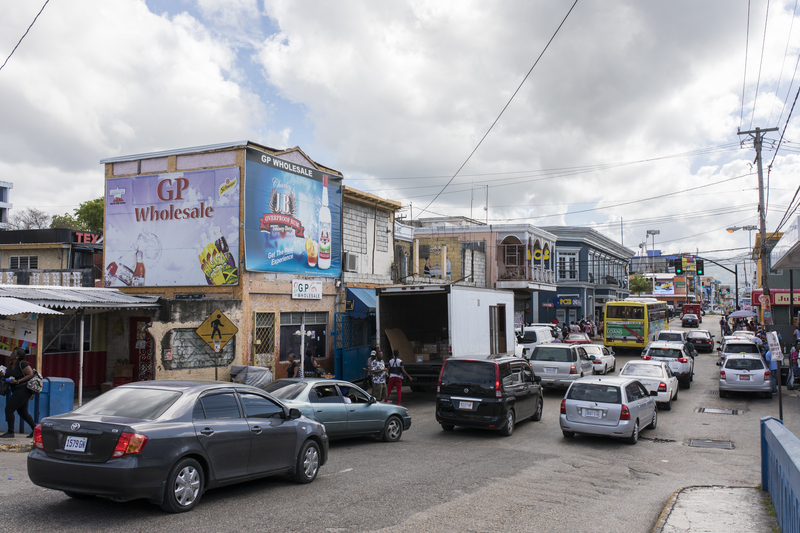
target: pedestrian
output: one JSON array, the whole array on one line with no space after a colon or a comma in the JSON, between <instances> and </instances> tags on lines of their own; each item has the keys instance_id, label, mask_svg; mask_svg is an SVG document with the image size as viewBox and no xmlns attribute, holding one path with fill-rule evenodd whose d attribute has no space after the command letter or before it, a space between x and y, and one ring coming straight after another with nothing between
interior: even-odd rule
<instances>
[{"instance_id":1,"label":"pedestrian","mask_svg":"<svg viewBox=\"0 0 800 533\"><path fill-rule=\"evenodd\" d=\"M793 333L794 337L794 345L798 345L800 342L800 328L796 326Z\"/></svg>"},{"instance_id":2,"label":"pedestrian","mask_svg":"<svg viewBox=\"0 0 800 533\"><path fill-rule=\"evenodd\" d=\"M386 371L383 359L376 354L373 358L371 365L373 388L373 397L375 397L377 401L383 401L386 397Z\"/></svg>"},{"instance_id":3,"label":"pedestrian","mask_svg":"<svg viewBox=\"0 0 800 533\"><path fill-rule=\"evenodd\" d=\"M398 350L394 350L393 354L393 358L389 360L388 377L388 388L386 398L384 402L389 402L389 398L394 388L397 387L397 405L401 405L401 397L402 381L404 376L411 382L411 377L407 372L403 365L403 361L400 359Z\"/></svg>"},{"instance_id":4,"label":"pedestrian","mask_svg":"<svg viewBox=\"0 0 800 533\"><path fill-rule=\"evenodd\" d=\"M769 364L770 371L772 383L772 393L777 394L778 375L778 371L777 360L773 359L771 350L767 350L765 354L765 359Z\"/></svg>"},{"instance_id":5,"label":"pedestrian","mask_svg":"<svg viewBox=\"0 0 800 533\"><path fill-rule=\"evenodd\" d=\"M720 329L720 337L726 336L725 335L725 327L727 323L727 322L724 316L720 319L719 323Z\"/></svg>"},{"instance_id":6,"label":"pedestrian","mask_svg":"<svg viewBox=\"0 0 800 533\"><path fill-rule=\"evenodd\" d=\"M304 369L305 377L316 377L319 370L320 370L320 366L317 362L310 349L306 351L306 355L304 359Z\"/></svg>"},{"instance_id":7,"label":"pedestrian","mask_svg":"<svg viewBox=\"0 0 800 533\"><path fill-rule=\"evenodd\" d=\"M292 378L302 378L300 366L295 360L295 356L293 352L289 352L288 357L289 366L287 369L287 377Z\"/></svg>"},{"instance_id":8,"label":"pedestrian","mask_svg":"<svg viewBox=\"0 0 800 533\"><path fill-rule=\"evenodd\" d=\"M592 338L594 337L593 332L593 327L592 323L588 320L587 320L584 325L584 331L587 335L588 337Z\"/></svg>"},{"instance_id":9,"label":"pedestrian","mask_svg":"<svg viewBox=\"0 0 800 533\"><path fill-rule=\"evenodd\" d=\"M364 379L364 390L370 389L370 391L374 393L374 388L372 376L372 363L375 359L377 354L376 350L372 350L369 357L366 362L366 365Z\"/></svg>"},{"instance_id":10,"label":"pedestrian","mask_svg":"<svg viewBox=\"0 0 800 533\"><path fill-rule=\"evenodd\" d=\"M0 378L7 379L11 395L6 400L5 414L8 431L0 436L0 438L15 438L14 428L15 412L32 428L28 438L33 438L34 420L28 412L28 403L34 392L27 388L27 383L34 375L33 370L29 363L25 361L26 353L22 348L16 347L11 353L11 360L8 368L4 373L0 373Z\"/></svg>"},{"instance_id":11,"label":"pedestrian","mask_svg":"<svg viewBox=\"0 0 800 533\"><path fill-rule=\"evenodd\" d=\"M567 335L568 335L570 330L568 326L566 320L562 328L562 339L566 339Z\"/></svg>"},{"instance_id":12,"label":"pedestrian","mask_svg":"<svg viewBox=\"0 0 800 533\"><path fill-rule=\"evenodd\" d=\"M800 384L800 367L798 367L798 352L796 347L792 346L789 356L792 372L793 380L799 384Z\"/></svg>"}]
</instances>

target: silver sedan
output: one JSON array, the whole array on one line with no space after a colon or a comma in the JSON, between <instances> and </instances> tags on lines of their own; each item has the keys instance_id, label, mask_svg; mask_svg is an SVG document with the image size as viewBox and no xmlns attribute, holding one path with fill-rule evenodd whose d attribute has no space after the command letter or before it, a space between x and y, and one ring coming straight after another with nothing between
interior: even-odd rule
<instances>
[{"instance_id":1,"label":"silver sedan","mask_svg":"<svg viewBox=\"0 0 800 533\"><path fill-rule=\"evenodd\" d=\"M772 387L770 370L760 355L742 353L728 355L719 373L719 397L726 397L729 392L737 391L762 393L766 398L771 398Z\"/></svg>"}]
</instances>

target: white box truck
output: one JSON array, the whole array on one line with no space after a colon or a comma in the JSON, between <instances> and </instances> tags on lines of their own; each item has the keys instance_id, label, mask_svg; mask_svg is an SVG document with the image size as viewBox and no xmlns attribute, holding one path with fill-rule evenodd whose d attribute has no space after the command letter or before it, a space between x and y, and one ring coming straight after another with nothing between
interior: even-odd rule
<instances>
[{"instance_id":1,"label":"white box truck","mask_svg":"<svg viewBox=\"0 0 800 533\"><path fill-rule=\"evenodd\" d=\"M486 357L493 354L515 354L514 318L514 292L448 284L439 285L427 284L384 287L376 288L376 327L380 346L388 360L396 349L413 381L409 384L414 391L436 390L441 365L448 357Z\"/></svg>"}]
</instances>

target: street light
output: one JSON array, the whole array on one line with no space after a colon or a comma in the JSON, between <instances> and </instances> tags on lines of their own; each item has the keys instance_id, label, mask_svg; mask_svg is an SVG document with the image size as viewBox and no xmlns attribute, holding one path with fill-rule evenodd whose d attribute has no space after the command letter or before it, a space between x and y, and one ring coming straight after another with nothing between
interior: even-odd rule
<instances>
[{"instance_id":1,"label":"street light","mask_svg":"<svg viewBox=\"0 0 800 533\"><path fill-rule=\"evenodd\" d=\"M646 234L653 237L652 250L652 266L653 282L652 295L655 295L655 262L654 247L655 235L660 235L660 230L646 230Z\"/></svg>"}]
</instances>

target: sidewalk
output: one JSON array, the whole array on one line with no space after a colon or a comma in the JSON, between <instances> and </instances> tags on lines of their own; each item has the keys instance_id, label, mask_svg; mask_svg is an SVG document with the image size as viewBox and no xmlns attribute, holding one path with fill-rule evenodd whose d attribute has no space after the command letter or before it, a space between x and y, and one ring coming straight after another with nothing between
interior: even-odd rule
<instances>
[{"instance_id":1,"label":"sidewalk","mask_svg":"<svg viewBox=\"0 0 800 533\"><path fill-rule=\"evenodd\" d=\"M27 434L16 433L14 439L0 439L0 452L18 452L27 453L31 450L33 442L32 438L27 438Z\"/></svg>"},{"instance_id":2,"label":"sidewalk","mask_svg":"<svg viewBox=\"0 0 800 533\"><path fill-rule=\"evenodd\" d=\"M754 487L694 486L689 486L675 492L666 505L651 533L666 533L713 532L728 533L732 531L762 532L771 533L778 530L777 518L770 513L770 508L765 502L769 497L768 493Z\"/></svg>"}]
</instances>

